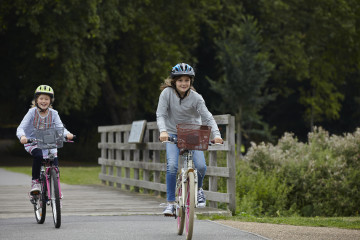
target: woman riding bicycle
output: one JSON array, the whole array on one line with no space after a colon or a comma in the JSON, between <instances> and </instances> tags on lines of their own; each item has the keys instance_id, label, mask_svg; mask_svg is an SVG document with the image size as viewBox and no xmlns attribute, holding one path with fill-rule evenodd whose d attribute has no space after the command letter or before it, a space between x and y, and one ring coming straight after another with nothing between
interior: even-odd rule
<instances>
[{"instance_id":1,"label":"woman riding bicycle","mask_svg":"<svg viewBox=\"0 0 360 240\"><path fill-rule=\"evenodd\" d=\"M177 134L176 125L181 123L202 124L210 126L213 134L215 143L223 143L219 129L211 113L209 112L201 95L197 93L193 87L195 73L193 68L189 65L185 63L179 63L172 68L170 77L164 80L160 88L162 91L160 95L156 113L157 117L157 123L160 133L160 141L167 141L169 136L176 137ZM180 151L176 145L167 143L166 146L167 170L166 174L167 196L167 206L163 212L164 216L170 216L174 215L175 209L175 199L176 177L178 169L178 160ZM206 163L203 151L194 151L193 156L194 163L199 175L198 182L198 207L205 207L206 201L202 187L203 181L206 171Z\"/></svg>"},{"instance_id":2,"label":"woman riding bicycle","mask_svg":"<svg viewBox=\"0 0 360 240\"><path fill-rule=\"evenodd\" d=\"M20 141L25 146L25 150L33 156L32 175L31 193L40 191L41 189L39 182L41 163L42 159L47 156L50 152L57 156L57 150L57 149L42 150L37 147L37 145L29 144L28 145L27 140L35 137L35 129L46 129L52 127L62 128L64 127L62 122L57 111L51 108L54 101L54 93L53 89L49 86L45 85L41 85L35 90L34 97L32 102L32 106L24 117L17 129L16 134ZM64 128L64 135L69 139L73 139L73 135L68 130ZM58 166L58 161L56 157L54 161L54 165Z\"/></svg>"}]
</instances>

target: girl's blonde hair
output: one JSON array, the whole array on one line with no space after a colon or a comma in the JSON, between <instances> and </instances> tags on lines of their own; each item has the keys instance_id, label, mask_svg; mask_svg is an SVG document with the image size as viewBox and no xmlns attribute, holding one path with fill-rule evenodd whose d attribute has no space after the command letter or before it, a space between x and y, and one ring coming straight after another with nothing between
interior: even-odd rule
<instances>
[{"instance_id":1,"label":"girl's blonde hair","mask_svg":"<svg viewBox=\"0 0 360 240\"><path fill-rule=\"evenodd\" d=\"M172 88L176 89L176 83L175 85L176 81L182 76L180 76L173 78L169 77L165 79L163 83L160 85L160 89L161 91L168 87L172 87ZM190 89L193 89L191 90L196 91L194 87L193 86L194 78L192 77L190 77L191 81Z\"/></svg>"}]
</instances>

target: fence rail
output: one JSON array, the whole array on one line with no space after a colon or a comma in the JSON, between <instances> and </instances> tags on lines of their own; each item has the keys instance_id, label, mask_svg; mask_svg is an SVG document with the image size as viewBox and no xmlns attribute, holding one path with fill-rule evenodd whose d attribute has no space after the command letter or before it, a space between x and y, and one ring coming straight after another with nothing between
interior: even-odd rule
<instances>
[{"instance_id":1,"label":"fence rail","mask_svg":"<svg viewBox=\"0 0 360 240\"><path fill-rule=\"evenodd\" d=\"M97 162L101 165L101 172L99 176L103 184L107 184L128 190L132 187L137 192L141 190L145 193L152 191L157 195L162 192L166 192L165 175L166 171L166 165L165 144L158 141L159 133L156 122L148 122L145 130L143 143L128 143L131 128L131 124L124 125L104 126L99 126L98 131L101 135L101 142L97 144L102 153ZM219 203L226 203L231 211L235 211L235 176L236 172L235 167L235 118L230 115L216 115L214 117L221 131L223 137L225 141L223 145L216 145L210 146L206 155L207 165L208 165L205 179L204 186L208 186L208 189L204 191L210 207L217 207ZM226 188L219 192L218 185L218 180L221 178L226 179ZM179 160L179 169L181 168L181 164Z\"/></svg>"}]
</instances>

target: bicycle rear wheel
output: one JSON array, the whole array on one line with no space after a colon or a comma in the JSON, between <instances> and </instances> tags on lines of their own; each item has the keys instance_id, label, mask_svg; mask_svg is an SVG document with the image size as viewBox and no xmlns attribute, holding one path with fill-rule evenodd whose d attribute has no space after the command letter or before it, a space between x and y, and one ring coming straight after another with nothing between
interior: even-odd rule
<instances>
[{"instance_id":1,"label":"bicycle rear wheel","mask_svg":"<svg viewBox=\"0 0 360 240\"><path fill-rule=\"evenodd\" d=\"M177 206L179 206L179 208L177 210L177 223L178 235L182 235L183 233L185 218L185 211L184 206L180 206L182 205L181 203L182 191L187 191L182 189L182 184L180 181L180 185L177 190Z\"/></svg>"},{"instance_id":2,"label":"bicycle rear wheel","mask_svg":"<svg viewBox=\"0 0 360 240\"><path fill-rule=\"evenodd\" d=\"M54 224L56 228L59 228L61 225L61 215L60 200L59 191L58 180L58 176L56 171L53 167L50 172L50 186L51 200L51 204L53 216Z\"/></svg>"},{"instance_id":3,"label":"bicycle rear wheel","mask_svg":"<svg viewBox=\"0 0 360 240\"><path fill-rule=\"evenodd\" d=\"M46 214L46 181L44 176L42 174L41 179L41 193L35 196L33 196L34 200L33 205L34 203L34 211L36 220L38 224L43 224L45 220Z\"/></svg>"},{"instance_id":4,"label":"bicycle rear wheel","mask_svg":"<svg viewBox=\"0 0 360 240\"><path fill-rule=\"evenodd\" d=\"M187 240L191 240L192 238L194 221L194 217L195 199L195 192L194 173L189 171L188 176L188 180L186 189L185 202L186 206L185 207L185 212L186 238Z\"/></svg>"}]
</instances>

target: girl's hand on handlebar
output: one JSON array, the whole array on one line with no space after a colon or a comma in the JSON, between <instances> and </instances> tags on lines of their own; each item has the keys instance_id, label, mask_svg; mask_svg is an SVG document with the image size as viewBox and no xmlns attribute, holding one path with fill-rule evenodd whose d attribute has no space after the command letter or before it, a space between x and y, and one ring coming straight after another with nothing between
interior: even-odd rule
<instances>
[{"instance_id":1,"label":"girl's hand on handlebar","mask_svg":"<svg viewBox=\"0 0 360 240\"><path fill-rule=\"evenodd\" d=\"M21 136L20 141L21 144L26 144L28 140L25 136Z\"/></svg>"},{"instance_id":2,"label":"girl's hand on handlebar","mask_svg":"<svg viewBox=\"0 0 360 240\"><path fill-rule=\"evenodd\" d=\"M169 140L169 136L167 132L165 131L161 132L160 135L159 140L162 142L168 141Z\"/></svg>"},{"instance_id":3,"label":"girl's hand on handlebar","mask_svg":"<svg viewBox=\"0 0 360 240\"><path fill-rule=\"evenodd\" d=\"M223 144L224 142L222 138L218 137L214 138L211 142L214 144Z\"/></svg>"},{"instance_id":4,"label":"girl's hand on handlebar","mask_svg":"<svg viewBox=\"0 0 360 240\"><path fill-rule=\"evenodd\" d=\"M74 135L70 133L69 132L66 136L66 137L68 140L72 140L74 137Z\"/></svg>"}]
</instances>

